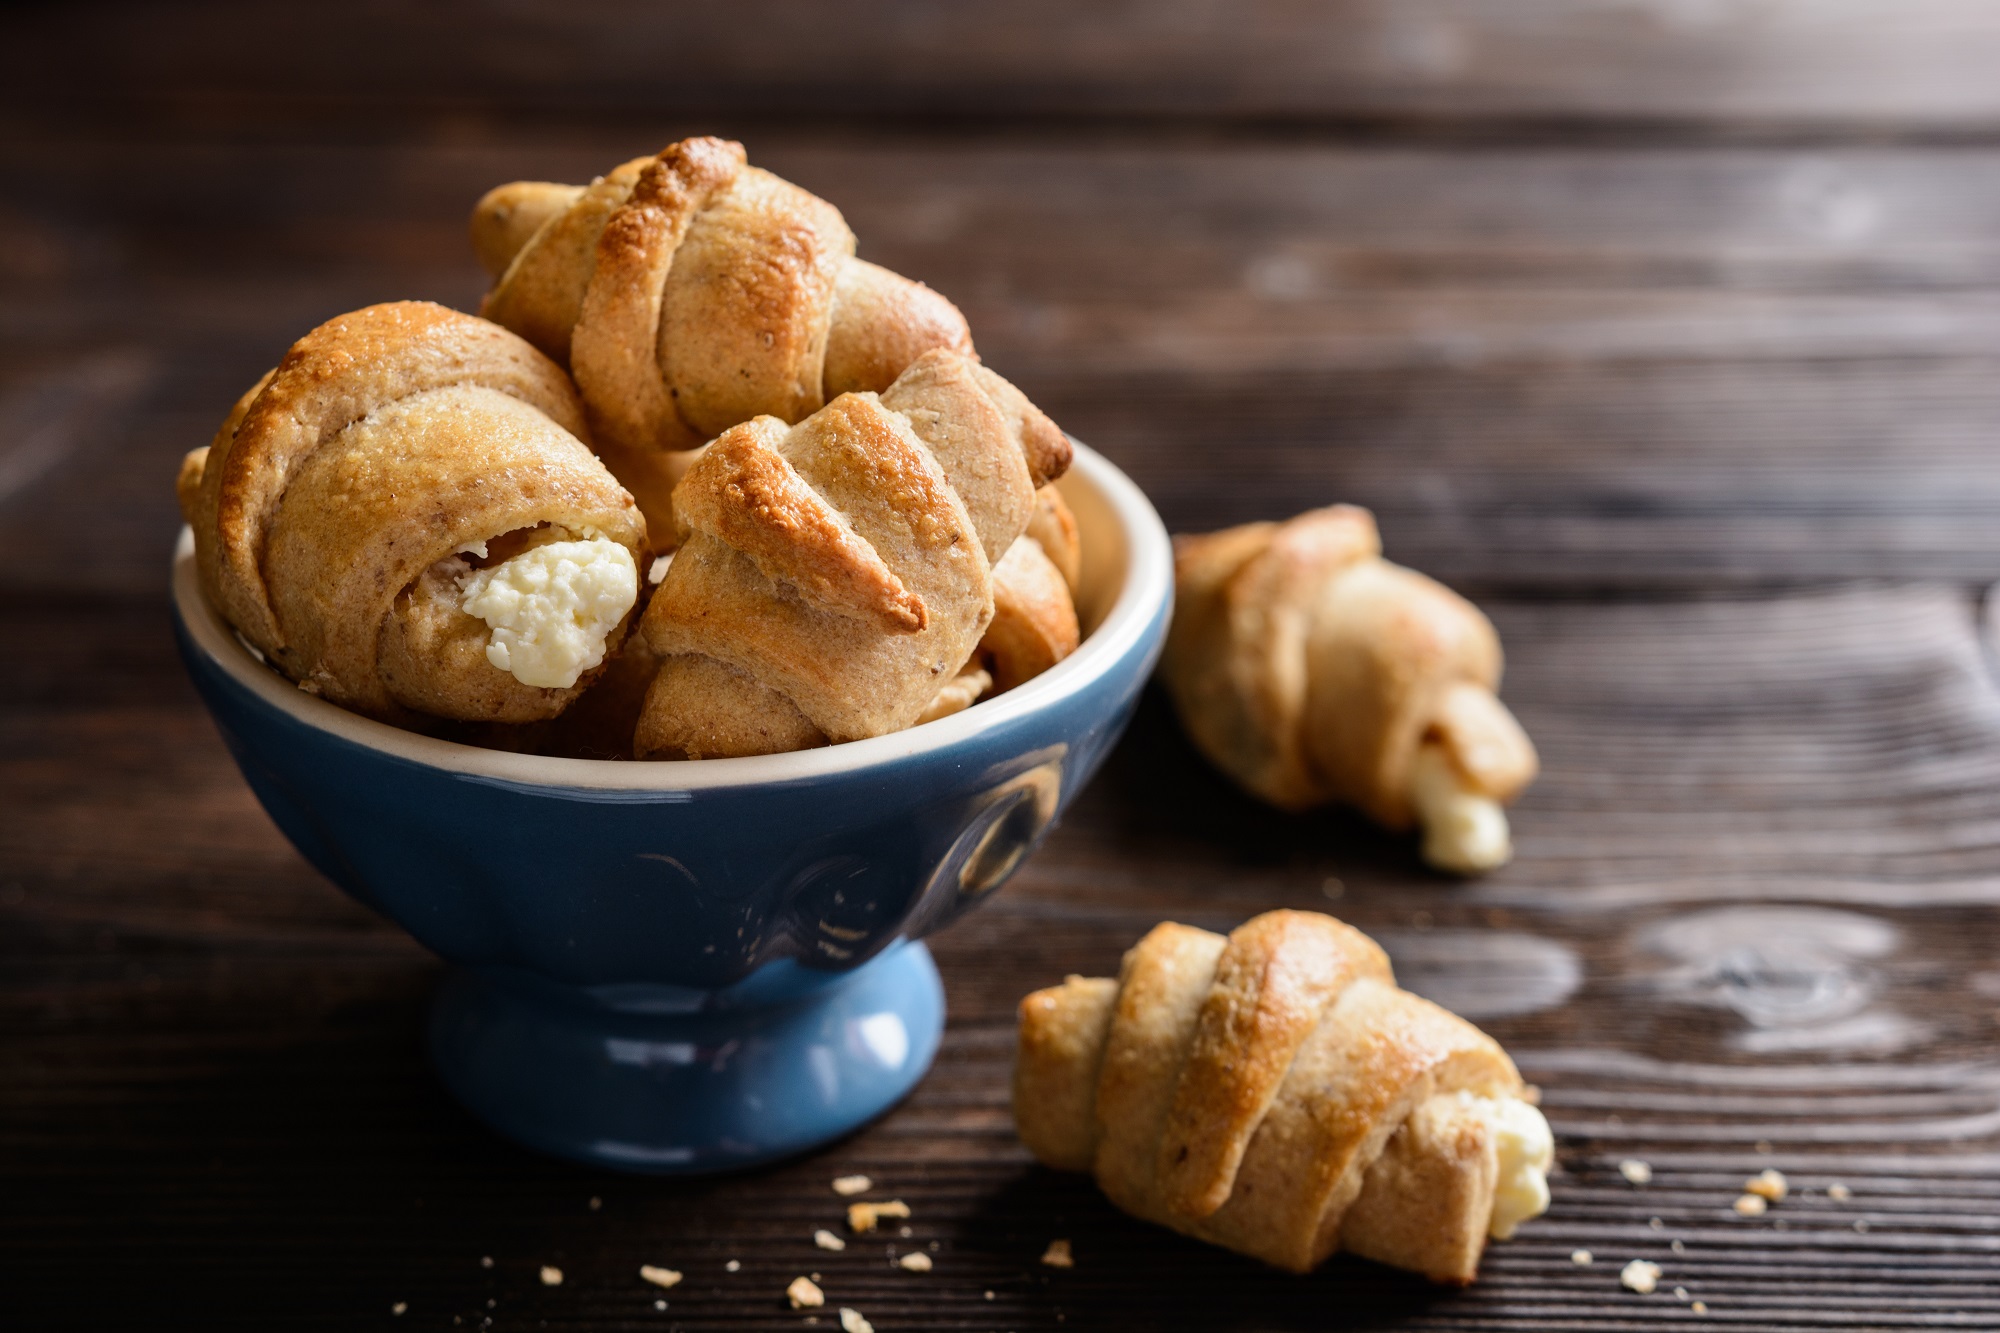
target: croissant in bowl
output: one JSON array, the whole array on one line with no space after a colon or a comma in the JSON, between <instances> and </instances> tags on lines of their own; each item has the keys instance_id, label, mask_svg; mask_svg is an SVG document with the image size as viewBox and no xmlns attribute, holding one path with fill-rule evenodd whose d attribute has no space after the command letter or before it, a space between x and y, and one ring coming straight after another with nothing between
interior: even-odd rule
<instances>
[{"instance_id":1,"label":"croissant in bowl","mask_svg":"<svg viewBox=\"0 0 2000 1333\"><path fill-rule=\"evenodd\" d=\"M488 322L421 301L376 305L333 319L306 335L237 403L210 446L188 454L177 485L205 593L246 642L302 688L367 715L404 723L418 714L477 722L525 723L558 715L589 684L630 626L649 553L645 523L634 502L590 450L581 404L562 370L516 335Z\"/></svg>"},{"instance_id":2,"label":"croissant in bowl","mask_svg":"<svg viewBox=\"0 0 2000 1333\"><path fill-rule=\"evenodd\" d=\"M1252 919L1226 937L1170 922L1159 925L1127 953L1118 979L1074 977L1022 1000L1012 1105L1021 1140L1046 1166L1092 1173L1111 1201L1132 1214L1293 1271L1306 1272L1340 1249L1455 1284L1472 1281L1488 1238L1504 1239L1547 1207L1553 1138L1510 1059L1493 1040L1460 1018L1396 986L1385 954L1361 932L1321 914L1275 910Z\"/></svg>"},{"instance_id":3,"label":"croissant in bowl","mask_svg":"<svg viewBox=\"0 0 2000 1333\"><path fill-rule=\"evenodd\" d=\"M498 187L479 201L472 218L473 246L496 279L480 313L522 335L573 373L589 411L598 446L619 478L633 489L661 541L670 540L670 492L687 466L683 453L760 414L796 423L846 391L881 391L925 351L941 348L972 354L970 335L960 311L931 289L855 257L855 237L832 204L748 163L741 143L697 136L623 164L585 187L521 181Z\"/></svg>"},{"instance_id":4,"label":"croissant in bowl","mask_svg":"<svg viewBox=\"0 0 2000 1333\"><path fill-rule=\"evenodd\" d=\"M1383 560L1374 519L1365 509L1342 505L1307 512L1283 523L1258 523L1176 540L1177 609L1161 671L1184 725L1201 752L1249 791L1286 810L1347 801L1392 830L1422 825L1426 859L1444 869L1470 874L1504 864L1512 852L1504 806L1532 781L1539 766L1534 746L1497 695L1502 651L1491 622L1472 604L1424 575Z\"/></svg>"},{"instance_id":5,"label":"croissant in bowl","mask_svg":"<svg viewBox=\"0 0 2000 1333\"><path fill-rule=\"evenodd\" d=\"M1036 489L1066 471L1072 453L1067 438L1009 382L959 353L937 349L919 358L881 394L847 393L795 426L764 416L727 431L704 452L675 492L674 507L687 532L645 614L641 631L662 661L640 722L636 750L643 756L716 757L789 751L883 734L913 725L969 662L993 618L995 565L1026 531L1038 508Z\"/></svg>"}]
</instances>

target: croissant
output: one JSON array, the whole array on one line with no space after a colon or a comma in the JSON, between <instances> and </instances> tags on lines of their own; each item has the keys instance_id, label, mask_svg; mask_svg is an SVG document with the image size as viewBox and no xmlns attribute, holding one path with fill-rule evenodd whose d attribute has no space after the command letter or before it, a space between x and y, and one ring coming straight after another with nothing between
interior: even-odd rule
<instances>
[{"instance_id":1,"label":"croissant","mask_svg":"<svg viewBox=\"0 0 2000 1333\"><path fill-rule=\"evenodd\" d=\"M239 400L210 446L187 455L177 486L207 597L247 642L304 689L366 714L397 721L414 712L470 721L527 722L561 713L627 630L647 554L646 527L633 501L586 445L582 408L563 371L523 340L496 325L421 301L371 306L325 323L295 343L278 365Z\"/></svg>"},{"instance_id":2,"label":"croissant","mask_svg":"<svg viewBox=\"0 0 2000 1333\"><path fill-rule=\"evenodd\" d=\"M1442 868L1468 874L1503 865L1512 853L1503 806L1534 778L1539 763L1532 743L1495 693L1501 673L1500 642L1489 620L1469 602L1419 573L1383 561L1373 516L1354 506L1333 506L1277 523L1257 523L1176 541L1177 606L1162 671L1184 726L1201 751L1246 789L1282 808L1298 810L1333 801L1349 802L1392 830L1422 825L1425 859Z\"/></svg>"},{"instance_id":3,"label":"croissant","mask_svg":"<svg viewBox=\"0 0 2000 1333\"><path fill-rule=\"evenodd\" d=\"M641 629L661 661L634 741L638 754L700 757L779 752L882 734L911 726L969 659L993 615L992 565L1026 528L1036 504L1035 488L1063 473L1071 459L1068 439L1009 382L955 351L935 350L920 357L881 394L847 393L795 426L762 416L727 431L708 447L673 495L687 534L646 610Z\"/></svg>"},{"instance_id":4,"label":"croissant","mask_svg":"<svg viewBox=\"0 0 2000 1333\"><path fill-rule=\"evenodd\" d=\"M573 372L591 416L597 445L619 477L632 487L660 539L666 539L676 466L667 460L756 415L797 422L845 391L882 391L916 358L934 347L973 353L965 319L951 303L921 284L855 258L855 238L832 204L747 163L740 143L699 136L626 163L584 188L522 181L490 191L476 206L471 225L474 248L496 279L480 313L519 333Z\"/></svg>"},{"instance_id":5,"label":"croissant","mask_svg":"<svg viewBox=\"0 0 2000 1333\"><path fill-rule=\"evenodd\" d=\"M1553 1140L1512 1062L1495 1042L1465 1021L1396 986L1383 951L1353 927L1314 912L1275 911L1253 918L1226 937L1170 922L1157 926L1127 953L1118 979L1076 977L1028 996L1021 1004L1013 1095L1016 1126L1029 1151L1051 1168L1092 1172L1111 1201L1132 1214L1296 1272L1306 1272L1340 1249L1455 1284L1472 1281L1487 1238L1503 1239L1547 1207Z\"/></svg>"}]
</instances>

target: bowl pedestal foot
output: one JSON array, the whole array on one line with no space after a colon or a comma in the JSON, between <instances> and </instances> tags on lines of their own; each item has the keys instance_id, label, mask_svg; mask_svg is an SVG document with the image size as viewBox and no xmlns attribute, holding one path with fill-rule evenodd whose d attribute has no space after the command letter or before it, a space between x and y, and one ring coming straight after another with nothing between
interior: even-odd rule
<instances>
[{"instance_id":1,"label":"bowl pedestal foot","mask_svg":"<svg viewBox=\"0 0 2000 1333\"><path fill-rule=\"evenodd\" d=\"M432 1055L445 1084L477 1117L507 1137L541 1151L593 1165L634 1172L670 1174L734 1170L792 1156L848 1134L890 1108L915 1086L935 1057L944 1023L943 993L935 966L922 943L899 943L849 973L817 972L781 960L727 989L712 991L653 985L575 988L506 969L454 969L438 991L429 1025Z\"/></svg>"}]
</instances>

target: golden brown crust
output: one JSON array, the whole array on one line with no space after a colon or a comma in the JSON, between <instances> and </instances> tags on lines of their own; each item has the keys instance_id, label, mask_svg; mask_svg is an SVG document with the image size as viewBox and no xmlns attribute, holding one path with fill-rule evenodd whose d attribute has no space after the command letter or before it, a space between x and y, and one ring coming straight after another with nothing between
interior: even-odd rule
<instances>
[{"instance_id":1,"label":"golden brown crust","mask_svg":"<svg viewBox=\"0 0 2000 1333\"><path fill-rule=\"evenodd\" d=\"M658 369L663 313L669 280L682 244L697 216L736 181L745 164L742 145L704 137L673 144L645 164L626 199L609 217L597 239L595 260L572 336L569 362L599 438L632 452L688 450L699 445L704 437L683 418L683 408Z\"/></svg>"},{"instance_id":2,"label":"golden brown crust","mask_svg":"<svg viewBox=\"0 0 2000 1333\"><path fill-rule=\"evenodd\" d=\"M1020 1057L1014 1066L1012 1100L1019 1135L1038 1160L1058 1169L1086 1172L1092 1169L1097 1147L1098 1125L1095 1107L1102 1058L1120 986L1114 979L1070 976L1062 986L1032 993L1021 1002L1018 1013Z\"/></svg>"},{"instance_id":3,"label":"golden brown crust","mask_svg":"<svg viewBox=\"0 0 2000 1333\"><path fill-rule=\"evenodd\" d=\"M1077 649L1081 633L1067 584L1040 544L1024 532L993 569L994 615L979 646L978 655L991 672L996 692L1007 691L1048 670Z\"/></svg>"},{"instance_id":4,"label":"golden brown crust","mask_svg":"<svg viewBox=\"0 0 2000 1333\"><path fill-rule=\"evenodd\" d=\"M1490 624L1471 604L1426 577L1382 560L1373 521L1364 509L1338 506L1306 513L1281 524L1259 523L1176 541L1177 606L1162 671L1185 727L1203 753L1246 788L1283 809L1303 809L1332 800L1354 804L1391 829L1412 822L1411 765L1420 742L1439 740L1474 792L1505 801L1520 792L1536 771L1533 748L1497 698L1501 649Z\"/></svg>"},{"instance_id":5,"label":"golden brown crust","mask_svg":"<svg viewBox=\"0 0 2000 1333\"><path fill-rule=\"evenodd\" d=\"M285 639L273 616L261 564L271 525L296 469L330 438L385 405L434 389L461 386L488 387L530 405L573 436L586 430L574 391L560 369L504 329L424 301L376 305L329 321L296 342L243 410L232 433L217 436L204 467L196 537L197 559L206 591L231 622L266 654L282 655Z\"/></svg>"},{"instance_id":6,"label":"golden brown crust","mask_svg":"<svg viewBox=\"0 0 2000 1333\"><path fill-rule=\"evenodd\" d=\"M1025 534L1035 539L1058 570L1073 598L1081 581L1082 558L1080 537L1074 516L1056 487L1046 484L1036 491L1036 506L1029 520Z\"/></svg>"},{"instance_id":7,"label":"golden brown crust","mask_svg":"<svg viewBox=\"0 0 2000 1333\"><path fill-rule=\"evenodd\" d=\"M990 673L982 668L969 664L942 687L912 725L919 725L953 715L970 707L992 688L993 682Z\"/></svg>"},{"instance_id":8,"label":"golden brown crust","mask_svg":"<svg viewBox=\"0 0 2000 1333\"><path fill-rule=\"evenodd\" d=\"M545 182L518 181L491 189L475 206L468 228L473 250L490 277L497 280L542 227L567 211L583 193L582 187Z\"/></svg>"},{"instance_id":9,"label":"golden brown crust","mask_svg":"<svg viewBox=\"0 0 2000 1333\"><path fill-rule=\"evenodd\" d=\"M1066 1169L1091 1169L1111 1200L1135 1214L1296 1271L1310 1270L1349 1236L1370 1256L1454 1282L1470 1279L1492 1210L1497 1175L1491 1121L1475 1099L1521 1094L1519 1075L1496 1043L1462 1020L1394 986L1381 951L1351 928L1311 913L1281 912L1254 919L1226 939L1170 922L1157 927L1128 953L1118 981L1075 979L1023 1001L1015 1078L1015 1111L1024 1142L1043 1162Z\"/></svg>"},{"instance_id":10,"label":"golden brown crust","mask_svg":"<svg viewBox=\"0 0 2000 1333\"><path fill-rule=\"evenodd\" d=\"M976 358L967 322L951 302L927 286L858 258L842 266L835 289L824 371L824 392L828 400L845 392L882 392L922 353L938 348Z\"/></svg>"},{"instance_id":11,"label":"golden brown crust","mask_svg":"<svg viewBox=\"0 0 2000 1333\"><path fill-rule=\"evenodd\" d=\"M1067 436L1016 387L994 372L975 362L971 364L971 373L1006 418L1011 432L1019 437L1028 464L1032 486L1038 488L1057 480L1066 473L1073 459L1073 449Z\"/></svg>"},{"instance_id":12,"label":"golden brown crust","mask_svg":"<svg viewBox=\"0 0 2000 1333\"><path fill-rule=\"evenodd\" d=\"M728 757L789 752L824 746L828 738L782 695L726 663L702 655L678 654L663 659L647 693L634 738L634 752L643 759Z\"/></svg>"},{"instance_id":13,"label":"golden brown crust","mask_svg":"<svg viewBox=\"0 0 2000 1333\"><path fill-rule=\"evenodd\" d=\"M681 415L701 439L763 412L796 423L825 403L823 380L829 320L838 273L854 252L854 238L836 209L821 199L755 167L744 167L727 190L717 192L691 222L669 277L658 341L658 373L671 386Z\"/></svg>"},{"instance_id":14,"label":"golden brown crust","mask_svg":"<svg viewBox=\"0 0 2000 1333\"><path fill-rule=\"evenodd\" d=\"M676 493L676 514L691 530L707 532L749 557L767 579L792 585L806 598L826 607L866 618L890 633L915 633L927 625L926 608L833 507L797 473L779 449L789 429L774 417L761 417L727 431L712 444Z\"/></svg>"},{"instance_id":15,"label":"golden brown crust","mask_svg":"<svg viewBox=\"0 0 2000 1333\"><path fill-rule=\"evenodd\" d=\"M520 335L563 367L570 366L572 334L582 311L587 288L595 271L598 240L615 211L624 203L651 157L630 160L582 189L574 202L562 213L543 224L515 256L482 302L479 314Z\"/></svg>"},{"instance_id":16,"label":"golden brown crust","mask_svg":"<svg viewBox=\"0 0 2000 1333\"><path fill-rule=\"evenodd\" d=\"M992 574L981 531L1014 540L1029 513L1024 443L976 380L931 352L883 395L845 394L791 429L769 417L731 429L706 452L676 491L675 512L689 532L641 624L658 654L711 657L777 694L824 737L845 742L915 724L969 658L993 615ZM761 732L717 716L703 721L695 713L754 707L741 693L707 699L689 690L675 696L676 728L766 744ZM924 421L889 406L899 401L931 414ZM935 452L920 435L919 424L940 444Z\"/></svg>"},{"instance_id":17,"label":"golden brown crust","mask_svg":"<svg viewBox=\"0 0 2000 1333\"><path fill-rule=\"evenodd\" d=\"M543 524L565 535L596 533L620 542L642 569L646 554L643 525L632 502L581 442L519 399L471 384L432 390L383 406L317 448L297 469L271 526L264 566L284 646L272 657L295 679L334 702L377 716L396 718L399 706L464 720L526 721L559 713L586 683L560 689L526 686L485 659L486 626L460 610L456 574L465 572L456 551Z\"/></svg>"},{"instance_id":18,"label":"golden brown crust","mask_svg":"<svg viewBox=\"0 0 2000 1333\"><path fill-rule=\"evenodd\" d=\"M354 311L311 332L238 404L204 456L185 461L181 480L205 590L222 614L279 669L310 691L372 715L403 721L407 709L474 721L523 721L559 713L588 680L564 691L525 686L485 659L486 626L461 611L455 573L469 573L459 549L530 529L603 535L623 544L638 564L646 557L645 526L631 500L574 433L582 428L580 406L561 371L516 336L486 322L419 302Z\"/></svg>"},{"instance_id":19,"label":"golden brown crust","mask_svg":"<svg viewBox=\"0 0 2000 1333\"><path fill-rule=\"evenodd\" d=\"M1029 520L1035 503L1028 454L1035 442L1020 431L1020 413L1009 415L991 384L1003 381L962 355L938 349L916 359L881 395L882 406L903 416L939 462L974 516L988 562L997 563ZM1018 396L1009 384L1007 394Z\"/></svg>"},{"instance_id":20,"label":"golden brown crust","mask_svg":"<svg viewBox=\"0 0 2000 1333\"><path fill-rule=\"evenodd\" d=\"M490 265L517 246L481 310L576 372L606 454L622 481L648 451L690 449L740 422L765 413L795 423L842 393L885 391L914 360L934 348L976 359L963 317L950 302L922 285L853 258L854 236L831 204L745 162L740 143L694 137L632 162L580 190L525 181L490 192L473 214L475 242ZM1061 461L1068 444L1036 413L1024 425L1037 477ZM570 202L524 238L530 219L543 216L567 197ZM656 514L643 479L627 481Z\"/></svg>"},{"instance_id":21,"label":"golden brown crust","mask_svg":"<svg viewBox=\"0 0 2000 1333\"><path fill-rule=\"evenodd\" d=\"M1361 1191L1340 1222L1339 1248L1362 1257L1411 1269L1437 1282L1464 1285L1474 1280L1487 1237L1481 1205L1493 1197L1498 1180L1497 1150L1492 1120L1452 1093L1424 1100L1397 1130L1365 1176Z\"/></svg>"},{"instance_id":22,"label":"golden brown crust","mask_svg":"<svg viewBox=\"0 0 2000 1333\"><path fill-rule=\"evenodd\" d=\"M209 446L202 446L189 452L184 456L176 477L175 488L177 501L184 520L191 524L197 521L202 478L209 452Z\"/></svg>"},{"instance_id":23,"label":"golden brown crust","mask_svg":"<svg viewBox=\"0 0 2000 1333\"><path fill-rule=\"evenodd\" d=\"M1193 1217L1207 1217L1226 1201L1252 1132L1264 1117L1298 1051L1333 998L1360 977L1389 978L1388 959L1374 943L1347 925L1316 913L1276 911L1255 918L1229 937L1201 1012L1160 1145L1159 1171L1166 1207Z\"/></svg>"}]
</instances>

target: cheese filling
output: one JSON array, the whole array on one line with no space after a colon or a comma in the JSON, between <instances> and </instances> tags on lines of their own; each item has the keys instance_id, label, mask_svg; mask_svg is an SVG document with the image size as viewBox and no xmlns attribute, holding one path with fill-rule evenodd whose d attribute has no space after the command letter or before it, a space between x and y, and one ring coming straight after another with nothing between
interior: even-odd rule
<instances>
[{"instance_id":1,"label":"cheese filling","mask_svg":"<svg viewBox=\"0 0 2000 1333\"><path fill-rule=\"evenodd\" d=\"M489 568L476 570L460 581L462 610L489 625L488 661L527 686L566 689L604 660L607 637L633 607L638 597L638 569L627 548L603 536L543 543Z\"/></svg>"},{"instance_id":2,"label":"cheese filling","mask_svg":"<svg viewBox=\"0 0 2000 1333\"><path fill-rule=\"evenodd\" d=\"M1457 873L1476 873L1498 868L1512 857L1509 823L1499 802L1466 789L1463 779L1440 744L1424 743L1412 762L1410 796L1424 833L1422 853L1427 863Z\"/></svg>"},{"instance_id":3,"label":"cheese filling","mask_svg":"<svg viewBox=\"0 0 2000 1333\"><path fill-rule=\"evenodd\" d=\"M1545 1212L1551 1200L1546 1176L1553 1164L1553 1135L1540 1111L1519 1097L1489 1098L1499 1161L1493 1209L1488 1230L1492 1239L1510 1239L1519 1224Z\"/></svg>"}]
</instances>

